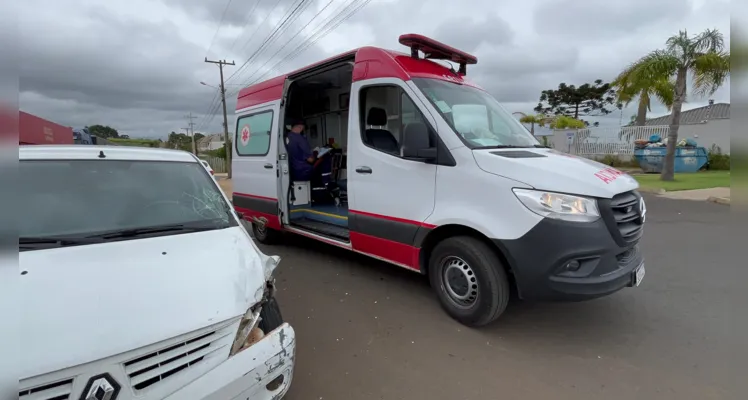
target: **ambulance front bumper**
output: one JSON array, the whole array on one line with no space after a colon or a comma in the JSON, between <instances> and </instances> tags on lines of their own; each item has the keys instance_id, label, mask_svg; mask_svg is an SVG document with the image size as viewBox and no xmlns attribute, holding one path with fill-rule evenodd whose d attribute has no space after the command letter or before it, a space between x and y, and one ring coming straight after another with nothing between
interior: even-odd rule
<instances>
[{"instance_id":1,"label":"ambulance front bumper","mask_svg":"<svg viewBox=\"0 0 748 400\"><path fill-rule=\"evenodd\" d=\"M506 256L515 278L519 295L522 299L544 301L580 301L606 296L627 287L638 285L644 274L644 260L637 241L623 245L612 236L611 230L603 219L590 223L567 222L546 218L521 238L513 240L494 240Z\"/></svg>"}]
</instances>

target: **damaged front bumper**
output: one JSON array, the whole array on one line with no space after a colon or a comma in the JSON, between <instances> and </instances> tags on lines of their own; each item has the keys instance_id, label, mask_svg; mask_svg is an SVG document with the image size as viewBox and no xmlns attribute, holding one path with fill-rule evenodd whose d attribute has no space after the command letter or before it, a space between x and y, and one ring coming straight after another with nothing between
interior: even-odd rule
<instances>
[{"instance_id":1,"label":"damaged front bumper","mask_svg":"<svg viewBox=\"0 0 748 400\"><path fill-rule=\"evenodd\" d=\"M281 399L289 389L292 380L295 360L295 333L293 328L285 322L280 327L265 335L263 339L244 350L231 357L204 375L167 397L168 400L201 399L212 400L274 400Z\"/></svg>"}]
</instances>

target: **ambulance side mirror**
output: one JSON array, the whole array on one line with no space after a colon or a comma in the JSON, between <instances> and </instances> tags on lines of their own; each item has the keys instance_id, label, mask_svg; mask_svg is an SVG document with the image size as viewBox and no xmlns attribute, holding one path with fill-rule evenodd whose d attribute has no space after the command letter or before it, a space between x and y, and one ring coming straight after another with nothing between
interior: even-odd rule
<instances>
[{"instance_id":1,"label":"ambulance side mirror","mask_svg":"<svg viewBox=\"0 0 748 400\"><path fill-rule=\"evenodd\" d=\"M437 157L437 150L436 146L432 145L433 140L429 128L424 124L420 122L416 122L406 125L403 131L401 154L403 158L416 161L434 161Z\"/></svg>"}]
</instances>

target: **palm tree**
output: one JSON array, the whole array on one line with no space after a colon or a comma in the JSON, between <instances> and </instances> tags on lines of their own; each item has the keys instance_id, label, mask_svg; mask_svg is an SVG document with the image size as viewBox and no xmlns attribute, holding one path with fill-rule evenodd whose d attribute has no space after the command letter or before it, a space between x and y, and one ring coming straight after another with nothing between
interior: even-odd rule
<instances>
[{"instance_id":1,"label":"palm tree","mask_svg":"<svg viewBox=\"0 0 748 400\"><path fill-rule=\"evenodd\" d=\"M661 78L653 82L649 81L632 81L631 77L632 71L627 68L613 81L612 85L616 87L617 101L625 106L629 106L632 101L638 97L638 108L634 123L635 126L645 126L647 113L651 110L651 102L653 97L656 98L667 107L668 111L671 110L674 98L675 88L675 82L669 77ZM638 78L642 78L641 74Z\"/></svg>"},{"instance_id":2,"label":"palm tree","mask_svg":"<svg viewBox=\"0 0 748 400\"><path fill-rule=\"evenodd\" d=\"M681 115L682 105L686 100L688 75L692 73L694 94L702 96L706 94L711 95L724 83L730 72L730 54L725 49L723 35L717 30L710 29L690 38L685 30L667 39L665 50L656 50L643 57L627 68L627 75L630 82L657 82L675 77L675 85L665 162L661 176L662 181L672 181L674 177L675 148L678 138L678 132Z\"/></svg>"}]
</instances>

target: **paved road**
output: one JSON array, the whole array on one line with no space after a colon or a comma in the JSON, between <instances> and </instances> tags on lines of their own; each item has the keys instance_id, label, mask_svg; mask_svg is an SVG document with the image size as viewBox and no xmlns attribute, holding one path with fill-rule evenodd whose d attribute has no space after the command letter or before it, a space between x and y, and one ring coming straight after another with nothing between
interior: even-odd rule
<instances>
[{"instance_id":1,"label":"paved road","mask_svg":"<svg viewBox=\"0 0 748 400\"><path fill-rule=\"evenodd\" d=\"M530 304L514 301L498 323L480 331L465 328L448 318L439 308L425 280L418 275L364 257L294 236L285 246L262 249L284 257L279 273L279 297L285 316L297 329L298 343L296 374L287 400L406 399L410 400L531 399L744 399L748 390L748 263L735 261L726 250L730 212L727 206L706 203L648 198L648 225L643 244L647 262L647 275L642 285L596 301L572 304Z\"/></svg>"}]
</instances>

